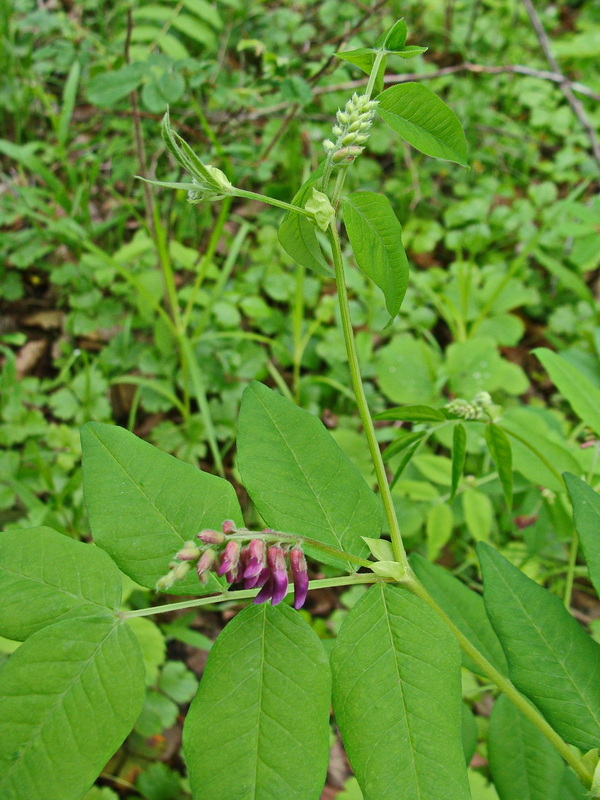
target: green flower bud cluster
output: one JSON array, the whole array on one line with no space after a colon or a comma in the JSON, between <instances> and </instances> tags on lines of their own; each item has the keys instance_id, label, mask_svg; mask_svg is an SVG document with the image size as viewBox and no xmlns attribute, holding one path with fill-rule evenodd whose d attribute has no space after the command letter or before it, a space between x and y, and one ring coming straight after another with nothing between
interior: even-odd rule
<instances>
[{"instance_id":1,"label":"green flower bud cluster","mask_svg":"<svg viewBox=\"0 0 600 800\"><path fill-rule=\"evenodd\" d=\"M338 110L336 115L337 123L332 130L336 138L335 142L329 139L322 143L327 153L331 154L332 162L337 165L352 163L355 159L361 153L368 138L378 101L370 100L368 95L359 95L355 93L346 104L344 111Z\"/></svg>"},{"instance_id":2,"label":"green flower bud cluster","mask_svg":"<svg viewBox=\"0 0 600 800\"><path fill-rule=\"evenodd\" d=\"M491 406L493 401L488 392L483 391L476 394L470 402L458 397L444 406L449 412L456 416L469 420L479 420L484 419L488 416L487 411Z\"/></svg>"}]
</instances>

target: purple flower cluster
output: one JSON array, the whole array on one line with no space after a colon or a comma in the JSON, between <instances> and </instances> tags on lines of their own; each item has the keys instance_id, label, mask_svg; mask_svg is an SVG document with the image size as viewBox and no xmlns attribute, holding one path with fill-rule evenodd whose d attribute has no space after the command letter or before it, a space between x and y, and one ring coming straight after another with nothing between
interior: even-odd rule
<instances>
[{"instance_id":1,"label":"purple flower cluster","mask_svg":"<svg viewBox=\"0 0 600 800\"><path fill-rule=\"evenodd\" d=\"M245 529L237 529L233 521L227 520L222 524L222 531L204 529L196 536L202 544L198 545L193 541L187 542L176 555L169 574L160 579L156 588L166 591L178 579L185 576L195 560L197 574L202 583L206 585L210 571L215 571L217 575L225 577L229 584L243 584L245 589L261 589L252 602L261 603L270 600L273 606L281 603L288 591L288 561L294 588L294 609L302 608L306 598L309 584L306 560L299 542L288 548L281 545L282 535L268 528L255 535Z\"/></svg>"}]
</instances>

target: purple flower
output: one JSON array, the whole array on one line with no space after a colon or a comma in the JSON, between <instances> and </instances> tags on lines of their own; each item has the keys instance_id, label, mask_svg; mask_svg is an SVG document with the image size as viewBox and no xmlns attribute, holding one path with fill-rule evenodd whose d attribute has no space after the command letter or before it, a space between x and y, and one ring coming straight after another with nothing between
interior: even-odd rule
<instances>
[{"instance_id":1,"label":"purple flower","mask_svg":"<svg viewBox=\"0 0 600 800\"><path fill-rule=\"evenodd\" d=\"M276 545L268 548L267 553L267 561L273 584L273 591L271 599L272 605L276 605L281 602L286 595L288 586L288 579L286 565L286 551L281 547Z\"/></svg>"},{"instance_id":2,"label":"purple flower","mask_svg":"<svg viewBox=\"0 0 600 800\"><path fill-rule=\"evenodd\" d=\"M235 575L240 557L240 544L236 541L231 541L227 543L224 551L221 556L220 564L217 570L217 575L222 576L228 573Z\"/></svg>"},{"instance_id":3,"label":"purple flower","mask_svg":"<svg viewBox=\"0 0 600 800\"><path fill-rule=\"evenodd\" d=\"M303 605L306 599L309 581L308 577L306 560L303 551L298 547L293 547L289 552L289 557L293 580L294 588L294 601L293 605L295 609L300 609Z\"/></svg>"},{"instance_id":4,"label":"purple flower","mask_svg":"<svg viewBox=\"0 0 600 800\"><path fill-rule=\"evenodd\" d=\"M247 589L262 587L266 584L270 576L269 568L264 567L258 575L254 577L245 579L244 582L244 588Z\"/></svg>"},{"instance_id":5,"label":"purple flower","mask_svg":"<svg viewBox=\"0 0 600 800\"><path fill-rule=\"evenodd\" d=\"M247 548L244 548L243 555L246 562L243 576L245 580L254 578L258 576L266 566L266 560L265 545L263 541L258 539L252 539Z\"/></svg>"},{"instance_id":6,"label":"purple flower","mask_svg":"<svg viewBox=\"0 0 600 800\"><path fill-rule=\"evenodd\" d=\"M253 598L253 603L258 604L265 602L272 598L273 592L273 580L270 574L267 569L267 579L260 592Z\"/></svg>"}]
</instances>

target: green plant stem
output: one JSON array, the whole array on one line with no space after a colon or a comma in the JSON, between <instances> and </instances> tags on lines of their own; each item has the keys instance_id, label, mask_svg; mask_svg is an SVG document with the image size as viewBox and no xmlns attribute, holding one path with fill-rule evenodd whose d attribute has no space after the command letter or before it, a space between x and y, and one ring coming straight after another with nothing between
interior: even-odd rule
<instances>
[{"instance_id":1,"label":"green plant stem","mask_svg":"<svg viewBox=\"0 0 600 800\"><path fill-rule=\"evenodd\" d=\"M364 94L371 98L375 85L375 83L381 62L385 59L387 54L385 50L382 50L377 52L374 62Z\"/></svg>"},{"instance_id":2,"label":"green plant stem","mask_svg":"<svg viewBox=\"0 0 600 800\"><path fill-rule=\"evenodd\" d=\"M223 602L235 602L254 598L261 589L250 589L252 590L226 591L217 595L207 596L196 599L167 604L160 606L120 612L121 619L128 619L166 613L178 610L208 605ZM373 574L355 574L357 575L344 576L333 578L313 580L309 582L309 590L332 587L373 583L382 579ZM293 591L293 587L289 587L288 594Z\"/></svg>"},{"instance_id":3,"label":"green plant stem","mask_svg":"<svg viewBox=\"0 0 600 800\"><path fill-rule=\"evenodd\" d=\"M305 208L298 206L264 195L250 191L234 188L232 194L237 197L254 200L305 216L314 221L314 216L312 212L306 210Z\"/></svg>"},{"instance_id":4,"label":"green plant stem","mask_svg":"<svg viewBox=\"0 0 600 800\"><path fill-rule=\"evenodd\" d=\"M422 584L415 578L410 577L402 584L410 591L424 601L446 624L454 634L464 652L481 668L484 673L511 701L538 730L548 739L563 758L575 772L584 785L589 788L592 783L592 775L566 742L561 738L541 714L517 689L512 682L494 667L476 648L430 595Z\"/></svg>"},{"instance_id":5,"label":"green plant stem","mask_svg":"<svg viewBox=\"0 0 600 800\"><path fill-rule=\"evenodd\" d=\"M304 315L304 293L305 267L298 263L296 266L296 279L294 301L292 316L293 346L293 394L294 400L298 405L300 401L300 374L302 358L304 349L302 345L302 335Z\"/></svg>"},{"instance_id":6,"label":"green plant stem","mask_svg":"<svg viewBox=\"0 0 600 800\"><path fill-rule=\"evenodd\" d=\"M339 305L341 314L342 326L353 389L363 427L368 443L386 516L388 522L391 541L396 561L401 564L405 571L409 573L409 567L395 510L381 452L375 434L375 430L368 406L362 381L352 325L339 236L336 228L332 225L328 230L328 236L331 243Z\"/></svg>"}]
</instances>

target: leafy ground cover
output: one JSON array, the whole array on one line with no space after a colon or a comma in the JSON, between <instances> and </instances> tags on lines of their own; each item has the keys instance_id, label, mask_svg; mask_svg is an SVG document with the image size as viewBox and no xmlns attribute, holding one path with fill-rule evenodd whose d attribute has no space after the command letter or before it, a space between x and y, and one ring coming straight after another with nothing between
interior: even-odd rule
<instances>
[{"instance_id":1,"label":"leafy ground cover","mask_svg":"<svg viewBox=\"0 0 600 800\"><path fill-rule=\"evenodd\" d=\"M349 273L352 316L371 409L427 403L437 408L490 393L499 423L487 436L481 421L381 419L377 430L394 483L393 497L409 547L477 585L476 543L491 542L511 561L569 603L579 619L597 633L598 602L578 558L561 473L585 474L593 486L600 471L593 397L600 388L600 327L596 298L600 262L597 136L600 88L596 65L600 19L592 2L539 9L558 68L571 78L580 113L575 112L520 3L381 3L373 10L349 2L254 4L186 0L174 3L40 6L24 1L2 7L2 196L0 464L0 511L6 531L47 525L73 538L90 538L81 485L79 427L89 421L118 423L186 462L240 483L234 445L241 395L250 381L258 379L321 418L370 484L374 483L349 390L348 372L331 279L295 265L276 240L281 211L265 210L250 198L191 207L181 194L154 191L133 176L181 180L158 134L167 104L180 133L247 192L263 190L287 202L318 162L332 115L364 78L356 66L332 58L341 45L358 48L401 15L410 21L411 41L430 43L426 61L398 59L392 69L437 90L462 120L468 136L470 172L450 163L441 169L379 127L348 180L348 188L385 191L401 224L412 273L400 313L389 325L379 290L357 269ZM134 731L86 798L180 798L189 794L180 752L181 711L191 700L214 636L236 609L174 614L167 622L131 621L145 656L147 694ZM491 691L471 672L463 673L473 797L494 797L486 742L502 724L501 710L489 721ZM363 590L356 587L338 597L330 589L312 594L305 620L329 643ZM325 797L360 797L332 731L333 754ZM499 453L505 435L511 438L515 475L511 511ZM124 600L133 609L149 604L148 591L125 578ZM258 511L241 495L247 523L260 522ZM463 452L462 476L456 471L456 451ZM541 458L520 442L526 433ZM16 644L3 641L6 656Z\"/></svg>"}]
</instances>

